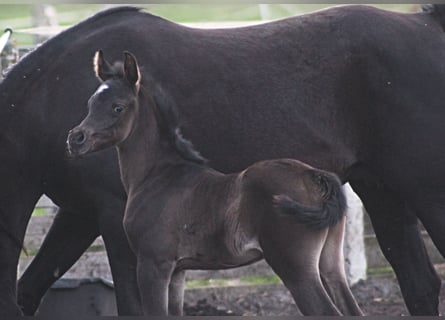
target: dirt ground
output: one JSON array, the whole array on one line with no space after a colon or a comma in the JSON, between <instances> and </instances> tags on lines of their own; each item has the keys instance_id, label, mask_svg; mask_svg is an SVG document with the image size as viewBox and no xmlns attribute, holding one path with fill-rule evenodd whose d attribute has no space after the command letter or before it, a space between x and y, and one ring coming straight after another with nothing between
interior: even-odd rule
<instances>
[{"instance_id":1,"label":"dirt ground","mask_svg":"<svg viewBox=\"0 0 445 320\"><path fill-rule=\"evenodd\" d=\"M291 297L287 290L280 284L273 285L253 286L238 288L212 288L204 290L197 289L187 290L185 298L185 313L188 315L194 315L225 316L229 315L244 316L286 316L298 314L297 310ZM382 315L387 316L394 316L409 315L401 296L400 290L396 281L393 276L376 276L360 282L351 288L360 306L366 315L378 316ZM441 302L441 314L444 314L445 308L445 291L443 287L440 300Z\"/></svg>"}]
</instances>

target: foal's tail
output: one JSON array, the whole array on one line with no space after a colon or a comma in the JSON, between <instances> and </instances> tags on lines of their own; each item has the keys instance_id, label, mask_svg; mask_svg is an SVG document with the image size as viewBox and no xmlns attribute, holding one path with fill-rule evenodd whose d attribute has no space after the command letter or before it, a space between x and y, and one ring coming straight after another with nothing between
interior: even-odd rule
<instances>
[{"instance_id":1,"label":"foal's tail","mask_svg":"<svg viewBox=\"0 0 445 320\"><path fill-rule=\"evenodd\" d=\"M344 217L346 208L346 199L339 180L335 175L314 170L311 173L315 183L319 185L323 201L322 206L317 208L304 206L288 196L283 194L273 196L273 202L274 206L279 213L292 219L294 222L304 224L314 229L322 229L333 226L339 222Z\"/></svg>"}]
</instances>

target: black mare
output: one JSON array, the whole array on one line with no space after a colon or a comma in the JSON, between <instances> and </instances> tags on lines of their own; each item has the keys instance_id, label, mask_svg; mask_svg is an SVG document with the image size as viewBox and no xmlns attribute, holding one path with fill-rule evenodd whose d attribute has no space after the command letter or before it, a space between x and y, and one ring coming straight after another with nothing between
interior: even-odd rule
<instances>
[{"instance_id":1,"label":"black mare","mask_svg":"<svg viewBox=\"0 0 445 320\"><path fill-rule=\"evenodd\" d=\"M445 44L443 5L435 5L422 12L411 14L394 13L364 6L338 7L262 25L234 29L204 30L187 28L132 8L111 9L80 23L43 44L14 67L0 86L0 154L2 184L0 192L0 313L13 314L20 312L15 301L16 267L20 249L16 240L21 241L31 212L41 194L46 193L61 209L38 256L19 282L19 299L26 313L33 313L43 293L80 255L99 234L104 237L116 287L119 312L125 314L140 313L135 276L135 259L127 243L122 226L125 193L120 181L115 151L111 150L81 160L69 161L65 158L65 138L68 131L86 115L84 105L97 86L97 80L88 65L93 54L99 49L106 50L111 60L117 60L123 50L129 50L138 56L140 64L171 93L175 101L181 101L185 137L192 140L213 167L224 172L237 171L259 160L274 158L297 158L315 167L334 172L345 182L349 181L366 206L383 252L395 270L406 302L411 314L437 314L440 280L428 257L417 226L417 217L421 220L441 253L445 254L445 182L444 118Z\"/></svg>"},{"instance_id":2,"label":"black mare","mask_svg":"<svg viewBox=\"0 0 445 320\"><path fill-rule=\"evenodd\" d=\"M343 242L346 202L339 179L333 174L313 168L297 160L291 159L267 160L256 162L239 173L223 174L207 166L204 160L188 141L182 137L175 103L163 89L146 73L142 74L135 57L130 52L124 52L124 62L112 65L104 59L102 51L97 51L95 58L95 72L102 83L88 102L88 116L68 134L67 145L70 155L77 157L113 146L117 147L121 178L128 197L123 222L130 245L137 257L137 280L145 315L182 315L186 269L225 269L250 264L264 258L280 277L293 296L303 315L363 315L348 286L344 268Z\"/></svg>"}]
</instances>

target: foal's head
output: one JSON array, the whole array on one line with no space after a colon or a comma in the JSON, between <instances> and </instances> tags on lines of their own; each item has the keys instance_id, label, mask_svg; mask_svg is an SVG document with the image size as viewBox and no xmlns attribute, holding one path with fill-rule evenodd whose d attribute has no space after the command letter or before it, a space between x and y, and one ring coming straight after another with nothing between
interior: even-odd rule
<instances>
[{"instance_id":1,"label":"foal's head","mask_svg":"<svg viewBox=\"0 0 445 320\"><path fill-rule=\"evenodd\" d=\"M95 56L94 61L95 71L96 75L102 83L88 101L88 116L76 127L70 131L67 142L68 151L73 155L77 156L104 149L113 145L118 144L127 138L130 133L137 114L137 109L139 106L138 96L140 88L140 71L135 57L130 52L124 52L124 62L111 65L104 59L102 51L98 51Z\"/></svg>"},{"instance_id":2,"label":"foal's head","mask_svg":"<svg viewBox=\"0 0 445 320\"><path fill-rule=\"evenodd\" d=\"M88 101L88 115L79 125L70 131L67 141L67 147L71 156L79 156L119 144L127 139L133 130L137 121L143 120L147 117L158 138L174 152L184 159L199 163L207 162L194 148L191 143L182 137L179 127L179 122L174 101L164 90L147 75L145 75L143 85L140 69L135 57L130 52L124 52L124 61L111 65L104 59L102 51L98 51L95 56L94 63L96 75L102 83Z\"/></svg>"}]
</instances>

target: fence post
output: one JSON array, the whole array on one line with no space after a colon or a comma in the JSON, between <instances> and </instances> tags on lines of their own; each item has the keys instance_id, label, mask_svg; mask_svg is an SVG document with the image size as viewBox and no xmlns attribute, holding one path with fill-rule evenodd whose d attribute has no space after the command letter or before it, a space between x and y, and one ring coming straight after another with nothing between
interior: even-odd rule
<instances>
[{"instance_id":1,"label":"fence post","mask_svg":"<svg viewBox=\"0 0 445 320\"><path fill-rule=\"evenodd\" d=\"M34 4L32 8L32 22L34 27L47 27L58 26L58 22L56 9L52 5L42 4ZM34 44L38 44L48 39L50 37L39 35L34 35Z\"/></svg>"},{"instance_id":2,"label":"fence post","mask_svg":"<svg viewBox=\"0 0 445 320\"><path fill-rule=\"evenodd\" d=\"M344 245L345 265L346 273L349 283L352 285L362 279L366 279L367 273L367 263L365 251L364 233L363 206L361 201L351 188L349 184L345 184L344 189L346 194L348 207L347 212L346 228Z\"/></svg>"}]
</instances>

